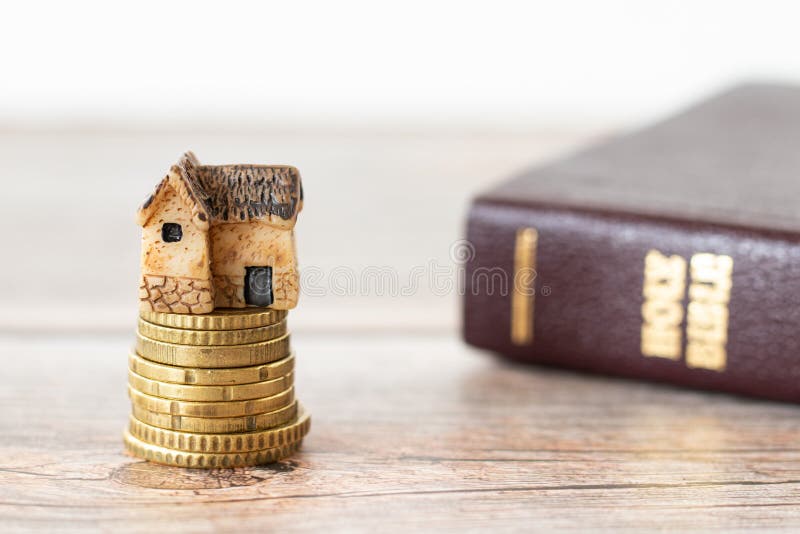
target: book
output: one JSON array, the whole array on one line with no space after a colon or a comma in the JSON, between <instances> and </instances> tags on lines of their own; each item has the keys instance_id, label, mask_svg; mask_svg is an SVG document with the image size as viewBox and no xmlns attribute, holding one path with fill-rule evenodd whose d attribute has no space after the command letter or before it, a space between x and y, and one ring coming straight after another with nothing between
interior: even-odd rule
<instances>
[{"instance_id":1,"label":"book","mask_svg":"<svg viewBox=\"0 0 800 534\"><path fill-rule=\"evenodd\" d=\"M649 127L615 138L522 174L476 197L469 211L463 293L463 334L467 343L520 361L785 401L800 402L800 87L755 84L736 87Z\"/></svg>"}]
</instances>

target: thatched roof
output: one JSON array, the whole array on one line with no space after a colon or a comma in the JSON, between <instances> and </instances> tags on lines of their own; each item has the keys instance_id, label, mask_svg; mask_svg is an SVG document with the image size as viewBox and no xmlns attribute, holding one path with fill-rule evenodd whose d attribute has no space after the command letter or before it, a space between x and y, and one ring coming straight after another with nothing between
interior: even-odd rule
<instances>
[{"instance_id":1,"label":"thatched roof","mask_svg":"<svg viewBox=\"0 0 800 534\"><path fill-rule=\"evenodd\" d=\"M298 213L302 208L303 194L300 175L296 168L291 166L243 165L224 165L214 166L200 165L194 154L188 151L170 171L138 211L137 218L140 225L144 225L153 213L158 195L168 183L187 205L191 207L193 220L198 227L205 229L212 223L260 221L287 228L293 227Z\"/></svg>"}]
</instances>

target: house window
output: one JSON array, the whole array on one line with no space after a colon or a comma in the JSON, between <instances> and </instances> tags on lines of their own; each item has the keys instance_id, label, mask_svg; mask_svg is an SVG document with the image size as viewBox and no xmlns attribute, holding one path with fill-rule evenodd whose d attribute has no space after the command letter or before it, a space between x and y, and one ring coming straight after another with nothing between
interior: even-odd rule
<instances>
[{"instance_id":1,"label":"house window","mask_svg":"<svg viewBox=\"0 0 800 534\"><path fill-rule=\"evenodd\" d=\"M274 298L272 286L272 267L268 266L254 266L250 267L245 267L245 280L244 295L246 304L256 306L269 306L274 303Z\"/></svg>"},{"instance_id":2,"label":"house window","mask_svg":"<svg viewBox=\"0 0 800 534\"><path fill-rule=\"evenodd\" d=\"M164 242L179 242L182 238L182 228L180 224L174 223L164 223L162 227L162 238Z\"/></svg>"}]
</instances>

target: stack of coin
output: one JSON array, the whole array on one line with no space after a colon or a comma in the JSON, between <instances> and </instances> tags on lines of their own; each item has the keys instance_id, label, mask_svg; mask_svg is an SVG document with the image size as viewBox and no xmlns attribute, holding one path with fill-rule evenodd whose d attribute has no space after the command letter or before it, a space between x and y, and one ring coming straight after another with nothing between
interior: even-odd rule
<instances>
[{"instance_id":1,"label":"stack of coin","mask_svg":"<svg viewBox=\"0 0 800 534\"><path fill-rule=\"evenodd\" d=\"M222 309L203 315L144 312L140 315L135 350L129 357L129 394L132 405L132 415L124 437L127 450L136 456L159 463L184 467L211 468L257 465L276 461L296 451L310 428L310 416L296 400L294 388L294 355L291 350L285 311L246 307L240 310Z\"/></svg>"}]
</instances>

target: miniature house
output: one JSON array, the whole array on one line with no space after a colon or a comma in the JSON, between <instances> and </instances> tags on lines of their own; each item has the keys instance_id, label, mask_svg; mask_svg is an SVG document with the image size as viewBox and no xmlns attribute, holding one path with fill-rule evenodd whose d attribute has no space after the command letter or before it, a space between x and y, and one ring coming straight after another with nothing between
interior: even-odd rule
<instances>
[{"instance_id":1,"label":"miniature house","mask_svg":"<svg viewBox=\"0 0 800 534\"><path fill-rule=\"evenodd\" d=\"M209 313L216 307L266 306L277 309L292 309L298 301L299 282L293 229L303 202L302 184L297 169L290 166L234 165L201 166L193 153L187 153L169 172L137 212L137 222L143 229L140 292L141 309L147 311L200 314Z\"/></svg>"}]
</instances>

